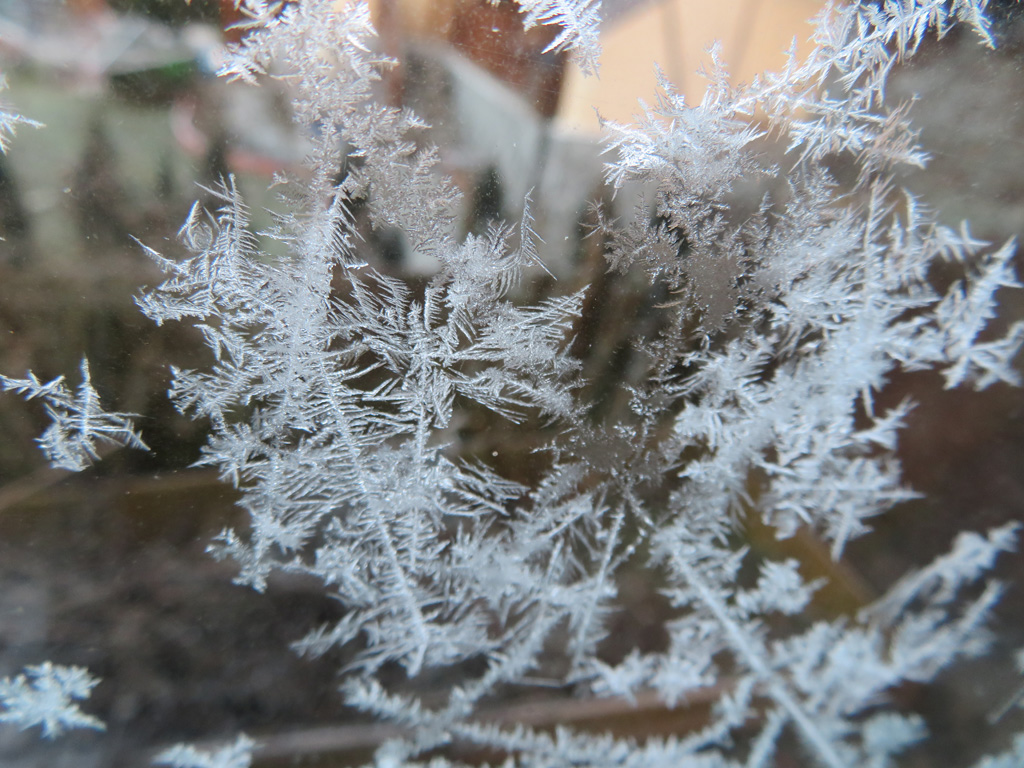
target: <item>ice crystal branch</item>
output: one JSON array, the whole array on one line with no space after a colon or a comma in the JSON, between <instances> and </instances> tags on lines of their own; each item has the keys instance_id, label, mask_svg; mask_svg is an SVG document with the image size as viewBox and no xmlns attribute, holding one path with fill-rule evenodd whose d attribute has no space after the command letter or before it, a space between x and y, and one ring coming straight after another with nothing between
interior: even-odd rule
<instances>
[{"instance_id":1,"label":"ice crystal branch","mask_svg":"<svg viewBox=\"0 0 1024 768\"><path fill-rule=\"evenodd\" d=\"M905 681L925 682L956 659L985 651L985 623L1002 591L988 576L997 555L1014 549L1014 528L960 536L949 554L911 574L856 615L811 621L805 614L820 583L806 580L801 565L741 545L754 523L780 537L815 535L838 561L852 540L870 533L872 519L915 494L903 485L894 450L911 403L882 409L874 397L899 370L939 370L950 386L1013 383L1024 326L992 340L997 291L1017 288L1010 244L997 248L941 226L894 182L894 168L927 160L905 110L883 100L892 67L955 23L968 23L990 40L983 2L926 0L831 6L818 18L813 53L743 88L733 87L714 51L706 94L692 106L662 77L662 97L633 125L610 125L606 182L622 194L636 183L651 193L654 207L623 227L602 220L598 228L611 268L644 279L666 298L651 310L657 321L632 340L631 408L600 420L572 340L586 306L586 288L526 303L516 289L538 260L530 219L460 238L453 223L461 193L442 174L416 114L376 102L373 85L392 62L377 53L365 3L244 1L248 37L233 49L222 74L252 83L279 76L293 87L296 119L311 135L309 181L295 184L294 207L271 233L287 252L275 260L260 253L244 202L230 179L216 192L218 210L193 209L180 235L188 254L179 261L146 249L167 277L138 301L155 322L191 322L211 350L208 366L175 371L171 396L182 411L212 424L203 460L241 490L249 528L223 531L211 549L239 564L238 581L263 591L277 571L313 576L346 607L342 619L308 633L295 647L313 655L344 646L352 656L344 691L348 703L400 725L409 735L380 747L378 766L414 766L457 741L496 751L520 766L767 766L789 741L799 744L808 765L883 767L927 734L921 717L887 706L886 696ZM719 693L706 724L688 735L645 743L480 722L479 703L541 675L586 695L631 697L650 690L671 707L704 690ZM610 615L619 605L619 574L626 563L658 573L671 608L663 649L611 659L601 653ZM437 273L420 284L376 271L356 257L358 202L372 230L399 229L412 249L437 260ZM474 454L456 436L467 414L481 415L493 429L533 429L535 466L513 478L499 453ZM526 23L561 26L551 48L594 52L597 3L519 2ZM413 680L429 669L450 668L450 682L427 703L405 687L385 685L383 670L398 666ZM939 262L955 262L963 278L941 294L928 278ZM736 206L737 189L756 178L771 189L759 206ZM755 142L777 141L791 152L784 164L769 165ZM858 171L844 185L828 169L840 155Z\"/></svg>"},{"instance_id":2,"label":"ice crystal branch","mask_svg":"<svg viewBox=\"0 0 1024 768\"><path fill-rule=\"evenodd\" d=\"M30 371L23 380L0 375L0 387L8 391L14 391L29 399L40 398L52 423L37 440L52 466L73 471L82 471L99 458L100 445L118 445L148 450L131 421L131 414L103 411L98 394L92 385L87 361L83 359L81 366L81 382L74 393L65 385L63 376L43 384Z\"/></svg>"},{"instance_id":3,"label":"ice crystal branch","mask_svg":"<svg viewBox=\"0 0 1024 768\"><path fill-rule=\"evenodd\" d=\"M19 125L24 125L32 127L41 127L41 124L7 108L0 106L0 153L6 153L9 147L10 141L14 136ZM6 89L7 85L6 80L2 74L0 74L0 92Z\"/></svg>"},{"instance_id":4,"label":"ice crystal branch","mask_svg":"<svg viewBox=\"0 0 1024 768\"><path fill-rule=\"evenodd\" d=\"M88 698L92 690L99 682L80 667L67 667L46 662L40 665L27 667L25 673L9 678L0 679L0 703L4 708L0 713L0 721L16 725L22 730L40 725L44 738L54 738L69 729L80 728L103 730L105 726L100 720L81 711L77 702Z\"/></svg>"},{"instance_id":5,"label":"ice crystal branch","mask_svg":"<svg viewBox=\"0 0 1024 768\"><path fill-rule=\"evenodd\" d=\"M601 49L599 40L601 0L515 0L523 15L523 22L527 29L537 25L556 26L562 29L547 46L544 52L570 50L584 74L597 74Z\"/></svg>"},{"instance_id":6,"label":"ice crystal branch","mask_svg":"<svg viewBox=\"0 0 1024 768\"><path fill-rule=\"evenodd\" d=\"M971 25L987 45L994 44L985 12L986 0L912 0L886 0L880 4L831 3L818 15L814 38L816 49L802 61L793 49L783 70L763 76L736 104L740 111L763 109L773 124L789 134L789 150L800 149L804 159L819 160L829 153L848 152L858 154L866 165L905 163L922 166L926 156L917 145L908 121L900 111L888 112L883 103L887 79L896 63L914 54L930 31L941 38L956 22ZM839 93L832 94L827 86L836 81Z\"/></svg>"},{"instance_id":7,"label":"ice crystal branch","mask_svg":"<svg viewBox=\"0 0 1024 768\"><path fill-rule=\"evenodd\" d=\"M177 745L163 751L153 759L153 764L168 766L172 768L250 768L255 741L241 734L234 742L215 750L203 750L187 745Z\"/></svg>"},{"instance_id":8,"label":"ice crystal branch","mask_svg":"<svg viewBox=\"0 0 1024 768\"><path fill-rule=\"evenodd\" d=\"M571 393L577 365L567 356L567 333L581 306L582 293L521 307L507 295L535 258L529 226L515 245L511 229L498 225L479 238L455 239L446 211L455 190L430 171L435 157L407 137L420 123L406 112L374 105L368 87L383 62L365 44L370 31L366 7L312 3L287 6L247 38L224 73L247 78L274 59L299 90L298 120L318 127L308 207L282 223L279 235L292 254L272 264L255 253L244 206L230 182L221 194L224 207L209 216L193 211L182 238L195 255L177 263L151 252L169 280L140 299L141 309L158 321L195 319L217 360L208 371L176 371L172 394L182 411L211 418L214 432L205 459L246 492L243 504L253 518L248 537L226 530L214 549L243 563L239 579L261 589L275 568L310 573L341 594L350 612L342 622L313 634L301 645L310 652L363 635L372 639L359 664L370 671L395 660L414 673L426 666L447 664L502 645L489 629L493 615L527 599L513 587L482 602L496 573L529 567L526 563L503 564L510 557L494 532L498 519L524 491L482 464L455 456L437 436L450 427L456 403L474 403L514 423L526 418L567 419L576 412ZM419 294L397 279L363 269L351 256L352 224L346 213L346 200L368 198L376 226L400 225L413 245L436 256L442 269ZM359 167L339 183L334 181L339 137L362 159ZM247 424L237 418L244 410L255 414Z\"/></svg>"}]
</instances>

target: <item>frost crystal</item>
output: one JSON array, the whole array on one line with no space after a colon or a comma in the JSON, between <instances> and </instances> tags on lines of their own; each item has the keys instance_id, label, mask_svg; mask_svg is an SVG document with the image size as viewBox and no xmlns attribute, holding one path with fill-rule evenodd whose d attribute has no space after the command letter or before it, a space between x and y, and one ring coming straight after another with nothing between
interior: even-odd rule
<instances>
[{"instance_id":1,"label":"frost crystal","mask_svg":"<svg viewBox=\"0 0 1024 768\"><path fill-rule=\"evenodd\" d=\"M154 765L164 765L173 768L249 768L252 762L252 754L255 742L244 735L239 735L233 743L214 750L201 750L192 746L180 744L165 750L155 757L153 761Z\"/></svg>"},{"instance_id":2,"label":"frost crystal","mask_svg":"<svg viewBox=\"0 0 1024 768\"><path fill-rule=\"evenodd\" d=\"M43 452L53 467L80 472L98 459L102 444L127 446L138 449L148 450L131 421L131 414L103 411L98 394L92 385L87 361L83 359L81 366L81 383L73 394L64 383L64 376L43 384L30 371L23 380L0 376L0 386L5 390L18 392L28 399L41 398L52 423L37 440Z\"/></svg>"},{"instance_id":3,"label":"frost crystal","mask_svg":"<svg viewBox=\"0 0 1024 768\"><path fill-rule=\"evenodd\" d=\"M84 668L61 666L46 662L40 665L27 667L24 673L11 678L0 679L0 704L5 708L0 714L0 721L17 725L21 730L41 725L43 737L50 738L57 736L67 729L84 728L103 730L105 725L94 717L83 713L76 702L88 698L92 689L99 681L91 677Z\"/></svg>"},{"instance_id":4,"label":"frost crystal","mask_svg":"<svg viewBox=\"0 0 1024 768\"><path fill-rule=\"evenodd\" d=\"M816 766L883 766L926 735L919 717L885 709L886 694L906 680L925 682L957 658L985 651L985 620L1001 592L987 577L997 555L1014 548L1015 528L960 536L950 554L910 575L856 616L800 622L820 582L807 582L796 560L777 561L736 544L749 518L783 538L801 532L819 537L838 560L851 540L869 533L872 519L915 494L903 486L893 451L910 404L877 410L873 398L897 368L942 370L950 386L1017 381L1013 361L1024 337L1021 326L994 340L982 333L995 314L995 291L1016 286L1009 245L998 249L938 225L895 185L893 168L925 161L904 113L882 101L887 76L929 33L966 21L990 42L982 2L922 0L828 7L818 19L814 53L744 88L733 88L714 51L707 93L692 106L662 77L663 97L634 125L610 125L606 182L621 191L636 183L652 193L654 208L624 227L600 217L597 231L615 272L640 276L668 298L654 308L659 322L633 339L632 408L600 422L571 342L586 309L586 290L525 303L516 288L538 257L528 213L520 232L503 225L459 239L451 222L460 193L436 171L436 153L416 138L423 125L412 113L375 103L371 85L390 62L376 54L366 6L314 1L271 6L247 1L252 31L232 52L223 74L252 82L271 72L295 85L295 116L315 138L311 179L275 234L289 253L277 261L259 255L243 201L229 179L216 212L193 211L181 234L190 255L179 262L149 251L168 279L139 300L154 321L189 320L204 334L214 360L203 370L176 370L171 394L183 412L210 419L213 432L203 459L242 491L250 528L224 531L212 548L240 565L239 581L264 590L275 570L313 575L347 607L344 619L313 631L295 645L311 655L345 644L355 653L343 691L348 703L410 732L380 747L377 765L409 766L457 741L509 755L516 765L682 766L770 765L786 733ZM606 737L483 723L473 716L482 700L541 671L583 693L630 698L651 690L671 707L715 685L721 694L705 727L684 737L638 745ZM672 607L665 649L610 661L600 651L626 562L657 569ZM489 424L543 424L535 475L522 485L452 440L461 414L489 412ZM400 228L412 248L437 260L439 271L421 287L375 271L354 256L360 233L349 211L364 202L372 229ZM526 23L559 25L552 49L577 46L585 63L595 50L597 3L519 2ZM382 684L381 667L398 664L410 676L475 660L487 668L456 680L429 707L414 694ZM731 207L741 181L785 181L786 193L741 216ZM959 263L964 279L938 296L926 276L939 260ZM790 150L786 164L769 166L753 143L777 136ZM839 157L859 170L843 187L824 162Z\"/></svg>"},{"instance_id":5,"label":"frost crystal","mask_svg":"<svg viewBox=\"0 0 1024 768\"><path fill-rule=\"evenodd\" d=\"M609 124L605 182L620 194L645 189L639 215L623 225L598 212L595 237L617 279L651 287L650 322L630 337L623 382L630 407L605 411L578 344L596 286L527 300L521 284L541 265L528 200L522 224L460 236L455 223L462 193L442 174L416 114L377 102L374 86L394 62L378 52L368 6L361 2L237 0L248 34L226 56L222 75L250 83L277 76L293 88L294 115L313 143L307 179L289 185L293 206L271 232L284 256L263 255L245 203L231 178L212 191L212 211L194 207L181 231L182 259L145 249L166 277L138 300L154 322L188 322L200 332L210 352L207 366L174 370L170 396L182 412L211 424L203 459L239 490L248 527L221 532L210 549L240 566L237 581L264 591L278 571L314 578L346 608L341 620L310 630L294 647L311 655L344 646L350 658L342 691L348 704L402 729L375 754L377 766L463 765L445 756L467 746L526 768L569 765L621 768L769 766L783 750L799 749L807 765L884 767L927 735L924 720L889 703L889 693L909 681L926 684L951 662L987 651L987 620L1002 592L990 574L997 558L1016 548L1016 526L960 534L947 554L905 576L875 602L840 617L808 613L822 580L809 580L804 564L755 548L750 530L815 538L836 561L887 509L916 495L903 485L894 450L911 402L883 409L875 397L899 370L937 370L949 386L1015 384L1024 324L992 338L997 291L1017 288L1011 243L997 248L939 224L897 184L897 169L927 161L905 110L884 101L887 76L929 36L968 23L991 45L984 0L891 0L828 6L817 19L814 52L743 87L734 87L714 49L704 97L691 104L662 76L662 96L632 125ZM482 701L537 683L596 697L654 696L671 708L700 694L714 699L705 723L691 732L642 744L560 728L553 732L480 718ZM142 446L125 415L102 413L83 362L83 383L75 396L61 382L1 378L2 387L44 399L55 424L40 440L51 459L71 469L86 465L102 440ZM626 569L647 569L667 605L662 646L610 656L604 648ZM526 24L557 27L549 50L574 50L585 69L596 67L598 4L592 0L517 0ZM400 231L410 248L438 265L429 280L404 280L364 263L357 245L368 231ZM214 753L178 745L157 759L176 768L241 768L251 761L252 742L243 739ZM489 454L459 436L473 423L519 436ZM740 189L755 180L766 185L761 204L737 204ZM928 279L941 262L958 271L942 294ZM776 141L787 152L773 165L757 143ZM531 458L526 468L502 460L505 449ZM418 694L421 679L438 680L429 698Z\"/></svg>"}]
</instances>

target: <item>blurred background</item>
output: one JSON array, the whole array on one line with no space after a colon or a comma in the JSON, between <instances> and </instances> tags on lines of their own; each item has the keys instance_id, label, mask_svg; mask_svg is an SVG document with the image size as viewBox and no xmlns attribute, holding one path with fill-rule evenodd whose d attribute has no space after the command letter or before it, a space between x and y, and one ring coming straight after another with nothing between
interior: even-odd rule
<instances>
[{"instance_id":1,"label":"blurred background","mask_svg":"<svg viewBox=\"0 0 1024 768\"><path fill-rule=\"evenodd\" d=\"M103 680L86 708L107 722L107 734L73 734L47 745L34 734L0 728L0 763L18 768L144 765L152 751L179 740L231 738L242 729L268 744L259 764L346 765L366 758L388 729L364 727L341 709L333 681L341 659L298 660L286 645L341 611L312 584L280 578L264 596L230 584L234 569L205 555L205 543L226 525L242 525L231 491L207 471L189 469L205 439L204 426L181 417L167 402L168 364L189 367L206 361L200 338L185 327L155 327L138 312L132 297L161 278L133 238L171 257L180 252L175 237L192 203L227 174L235 174L259 232L283 205L268 187L276 174L302 175L306 141L290 124L288 91L277 81L257 89L218 80L214 74L238 16L229 0L0 0L0 69L8 79L0 103L46 127L21 126L0 169L0 372L76 379L80 357L88 356L95 383L108 407L135 413L152 453L117 451L77 477L47 469L32 440L46 427L43 410L12 395L0 397L0 676L44 660L84 665ZM527 289L533 297L590 284L585 368L611 419L626 401L618 386L629 371L629 341L651 301L642 284L608 276L599 244L586 238L589 203L599 203L624 220L634 215L634 189L613 198L603 183L599 118L623 123L656 99L656 63L694 104L704 90L698 72L714 39L737 84L783 64L785 49L809 50L809 18L822 9L815 0L604 0L601 76L585 78L566 56L546 52L552 29L523 30L513 3L481 0L376 0L371 3L381 49L398 62L380 83L380 100L413 108L431 125L422 140L440 146L441 168L464 192L461 233L482 232L492 221L518 219L530 189L545 261L559 282L539 277ZM1024 518L1024 401L1019 390L946 393L936 375L900 375L880 398L885 405L911 395L919 403L899 449L908 482L926 495L880 521L881 533L853 546L849 562L838 568L809 540L779 545L751 533L752 545L786 552L841 583L827 612L856 609L906 570L945 550L955 532ZM1024 20L1015 2L993 4L999 50L985 52L966 31L933 41L893 76L890 100L909 102L932 160L927 170L901 179L951 226L969 218L974 235L997 242L1024 234ZM981 749L986 716L1016 689L1004 670L1012 650L1024 644L1024 592L1016 585L1003 598L993 659L944 678L936 689L899 691L908 704L924 711L937 737L907 765L966 765ZM701 705L670 713L653 702L566 703L553 696L510 705L496 716L548 725L561 721L636 736L685 730L699 721ZM614 621L611 655L633 646L657 647L666 607L644 574L625 572L621 588L627 604ZM399 233L367 233L363 256L377 268L423 279L431 262L407 250ZM997 326L1024 317L1024 291L1007 292ZM475 421L464 432L471 451L504 436ZM1024 585L1020 558L1001 567L1001 575ZM262 239L271 257L279 246Z\"/></svg>"}]
</instances>

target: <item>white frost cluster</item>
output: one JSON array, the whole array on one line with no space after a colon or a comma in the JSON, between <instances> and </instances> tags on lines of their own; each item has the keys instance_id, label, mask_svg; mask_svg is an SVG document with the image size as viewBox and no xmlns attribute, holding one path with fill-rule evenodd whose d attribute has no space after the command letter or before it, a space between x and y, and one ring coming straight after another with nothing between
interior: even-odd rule
<instances>
[{"instance_id":1,"label":"white frost cluster","mask_svg":"<svg viewBox=\"0 0 1024 768\"><path fill-rule=\"evenodd\" d=\"M515 0L522 14L524 26L528 29L535 26L557 27L559 31L543 51L571 51L575 60L585 74L597 74L601 50L599 37L601 18L601 0ZM489 0L494 4L499 0Z\"/></svg>"},{"instance_id":2,"label":"white frost cluster","mask_svg":"<svg viewBox=\"0 0 1024 768\"><path fill-rule=\"evenodd\" d=\"M0 153L6 153L11 139L14 135L18 126L23 125L34 127L39 127L41 124L26 117L18 113L0 106ZM0 73L0 91L2 91L7 87L5 78Z\"/></svg>"},{"instance_id":3,"label":"white frost cluster","mask_svg":"<svg viewBox=\"0 0 1024 768\"><path fill-rule=\"evenodd\" d=\"M884 85L894 63L915 51L928 32L966 21L990 41L981 2L904 1L830 7L818 19L816 51L743 89L733 89L716 57L704 101L691 106L663 80L664 97L634 126L611 125L606 181L618 189L633 181L657 190L654 216L597 226L613 271L644 278L666 295L657 329L634 343L645 370L629 382L634 408L611 423L592 423L582 369L570 350L587 291L525 305L514 292L525 269L537 261L528 214L519 232L503 225L459 240L450 225L459 192L436 172L436 153L417 139L418 117L373 101L372 85L381 67L366 6L312 1L279 7L247 2L253 29L228 59L224 74L253 82L270 71L295 85L295 114L315 138L310 180L275 234L291 252L279 261L260 258L238 191L227 185L219 212L193 211L182 233L191 256L175 261L150 252L169 278L139 301L154 321L190 320L203 332L216 360L206 370L176 370L172 394L182 411L210 419L214 430L204 458L242 491L250 529L223 532L213 550L240 563L239 581L263 590L274 570L313 575L347 607L343 620L311 632L296 647L314 655L343 644L358 648L343 690L348 703L412 732L380 748L378 765L411 766L454 740L507 754L521 766L769 766L785 733L797 737L812 765L881 767L926 735L920 717L884 708L885 694L905 681L928 681L947 663L985 650L985 620L1001 591L987 576L996 556L1014 547L1014 528L961 536L950 554L907 578L857 616L780 626L779 616L801 616L819 584L805 582L798 564L755 554L735 543L744 516L755 515L781 538L803 531L818 534L838 560L849 542L869 532L872 518L914 494L902 486L893 450L909 404L879 412L873 398L896 368L943 370L949 386L1017 381L1012 362L1024 335L1017 326L1003 339L981 341L999 289L1016 287L1009 245L999 250L938 224L894 184L892 169L925 158L902 111L883 104ZM716 684L722 691L708 724L696 733L643 745L560 730L553 734L475 721L478 702L541 673L593 695L627 697L652 689L670 706ZM610 663L598 653L618 593L616 573L627 562L658 568L673 608L666 649ZM531 488L503 479L485 459L464 456L449 437L460 412L485 408L512 426L533 419L551 427L542 475ZM435 257L441 269L423 288L377 272L355 259L352 201L364 202L373 228L400 228L412 248ZM592 56L596 3L519 3L527 24L560 25L554 46L576 45ZM485 659L486 671L453 682L439 705L382 685L377 671L397 663L409 674ZM785 179L786 200L767 198L753 215L737 216L729 204L741 179ZM767 165L753 144L765 131L750 115L760 114L791 151L784 167ZM935 262L958 263L964 279L939 296L926 278ZM838 156L860 168L853 184L841 189L822 161ZM343 146L358 162L339 180Z\"/></svg>"},{"instance_id":4,"label":"white frost cluster","mask_svg":"<svg viewBox=\"0 0 1024 768\"><path fill-rule=\"evenodd\" d=\"M29 371L25 379L17 379L0 375L0 388L21 394L27 399L41 398L51 422L38 441L44 454L53 467L74 471L82 471L99 458L99 450L102 445L121 445L143 450L149 450L131 423L131 414L103 411L97 391L92 385L87 361L83 359L81 366L81 382L74 393L67 387L62 376L44 384Z\"/></svg>"},{"instance_id":5,"label":"white frost cluster","mask_svg":"<svg viewBox=\"0 0 1024 768\"><path fill-rule=\"evenodd\" d=\"M838 561L851 541L869 533L873 518L915 494L903 486L894 451L910 403L880 410L874 397L897 370L937 370L950 386L1014 383L1024 325L995 340L987 335L999 290L1017 288L1010 245L997 248L939 224L896 184L896 168L926 161L905 110L885 105L885 83L894 65L957 22L971 25L990 43L983 0L896 0L828 6L817 19L814 53L742 88L733 87L715 54L704 99L692 106L663 78L663 97L633 125L610 125L605 181L620 192L635 183L656 191L652 209L625 226L601 218L595 230L611 270L668 298L651 309L657 320L633 340L629 411L600 418L572 343L587 310L588 288L527 303L516 289L538 258L530 219L461 238L452 233L461 193L437 171L437 152L420 141L417 115L375 101L374 84L390 61L376 52L368 7L361 2L238 0L250 32L226 59L223 74L255 84L272 73L294 87L294 114L314 141L308 180L291 184L293 208L273 232L288 254L275 260L260 254L241 195L228 179L216 211L194 208L180 234L188 255L177 260L146 249L167 278L138 301L154 322L189 322L202 333L212 357L203 370L175 370L171 396L181 411L212 424L203 460L239 489L249 527L223 531L211 549L241 566L238 581L263 591L276 571L314 577L346 607L342 620L313 630L295 646L310 655L347 645L353 657L342 689L347 703L406 732L379 748L376 766L461 766L452 745L508 756L508 765L610 768L753 768L774 764L780 744L798 744L810 766L884 768L928 733L921 717L888 705L887 694L908 681L926 683L952 661L987 650L986 622L1002 591L989 575L997 557L1015 548L1015 526L961 535L949 551L852 616L812 619L805 611L821 583L806 581L800 565L741 545L747 520L782 537L816 535ZM642 743L559 728L553 732L477 720L480 702L539 679L593 697L654 693L669 707L709 689L718 692L706 725L690 733ZM58 381L2 379L3 387L46 399L57 430L43 445L69 467L95 457L95 439L141 444L122 414L100 413L85 367L77 399ZM671 608L664 648L612 661L600 653L610 614L620 607L618 573L626 565L655 572ZM522 424L543 437L530 480L504 478L493 456L468 455L454 436L469 414L486 413L513 433ZM518 0L526 25L556 25L552 49L574 49L586 67L596 63L598 4L592 0ZM411 249L438 260L438 272L424 285L378 272L357 258L357 202L373 230L400 230ZM178 746L160 759L177 768L238 768L249 764L251 741L211 753ZM447 667L429 702L394 680L397 667L410 677ZM735 210L737 189L754 178L773 190L753 212ZM951 263L962 278L940 294L927 277L939 263ZM770 165L753 143L770 137L789 149L785 162ZM830 170L838 159L857 172L841 183Z\"/></svg>"},{"instance_id":6,"label":"white frost cluster","mask_svg":"<svg viewBox=\"0 0 1024 768\"><path fill-rule=\"evenodd\" d=\"M211 750L202 750L190 745L177 745L165 750L154 758L153 764L167 766L171 768L249 768L252 762L252 753L256 742L243 735L239 735L233 743Z\"/></svg>"},{"instance_id":7,"label":"white frost cluster","mask_svg":"<svg viewBox=\"0 0 1024 768\"><path fill-rule=\"evenodd\" d=\"M25 672L10 678L0 679L0 722L14 724L22 730L41 725L43 737L52 738L69 729L80 728L103 730L105 726L96 718L80 711L77 702L88 698L93 688L99 681L92 677L84 668L63 666L47 662L26 668Z\"/></svg>"}]
</instances>

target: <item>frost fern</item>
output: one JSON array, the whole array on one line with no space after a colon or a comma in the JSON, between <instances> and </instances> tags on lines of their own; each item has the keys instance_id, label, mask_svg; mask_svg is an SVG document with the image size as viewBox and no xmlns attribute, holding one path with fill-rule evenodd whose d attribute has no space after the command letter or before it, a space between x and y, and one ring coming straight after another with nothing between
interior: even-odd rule
<instances>
[{"instance_id":1,"label":"frost fern","mask_svg":"<svg viewBox=\"0 0 1024 768\"><path fill-rule=\"evenodd\" d=\"M951 386L1017 382L1013 361L1024 338L1020 324L999 340L983 336L999 289L1016 287L1010 244L998 249L940 225L893 181L897 167L926 161L904 111L884 104L885 82L894 65L955 23L969 23L991 44L982 0L894 2L828 7L817 20L814 52L743 88L733 88L715 53L703 101L691 106L663 79L663 97L633 125L609 125L607 183L620 192L637 183L654 194L654 213L624 225L601 219L596 230L612 270L648 281L663 297L655 330L635 340L630 412L596 422L572 341L584 310L585 290L525 304L515 290L538 261L531 221L461 238L455 235L456 187L437 172L435 152L418 139L419 117L374 101L373 84L391 62L376 53L368 9L363 3L240 1L250 34L233 49L222 74L255 84L270 72L294 86L294 114L313 139L309 181L292 183L295 206L272 233L288 250L280 260L261 255L242 197L227 179L215 211L194 208L180 235L190 255L177 261L146 248L167 278L138 301L155 322L188 321L201 331L213 357L204 370L175 370L171 396L182 411L212 424L203 460L241 491L249 529L223 531L211 549L239 563L238 581L263 591L276 570L313 576L346 607L343 619L310 632L296 647L314 655L343 645L353 657L343 689L347 703L401 726L408 735L380 746L377 766L462 765L439 754L455 745L484 748L522 766L768 766L792 736L811 765L884 767L927 733L919 716L886 707L886 694L906 681L928 682L948 663L986 651L986 621L1001 592L988 575L996 558L1015 547L1015 527L961 534L948 554L910 575L856 615L812 622L805 613L819 584L805 581L799 563L752 552L740 543L751 520L783 538L802 531L816 535L838 560L851 540L870 533L871 519L909 497L893 453L909 404L880 411L874 397L897 370L939 370ZM652 691L670 708L709 688L719 693L706 725L690 733L644 742L480 721L480 702L538 679L588 695L625 697ZM627 563L659 573L672 610L664 649L612 661L600 653L609 615L618 605L617 572ZM486 410L510 429L543 426L539 470L528 486L502 476L487 457L469 456L454 436L461 412ZM355 201L365 202L373 229L400 229L412 249L437 260L437 272L423 287L377 272L356 258ZM585 67L596 62L597 3L518 2L526 23L558 26L552 49L576 48ZM160 758L165 765L248 765L251 743L241 741L215 754L179 747ZM428 669L451 669L428 707L411 686L387 686L381 669L398 665L413 682ZM738 213L738 184L753 177L774 189L754 212ZM927 280L934 265L953 262L964 276L942 295ZM755 146L770 138L788 148L786 161L772 166ZM57 390L32 379L3 381L30 394L57 398ZM826 166L839 158L858 169L853 181L842 187Z\"/></svg>"},{"instance_id":2,"label":"frost fern","mask_svg":"<svg viewBox=\"0 0 1024 768\"><path fill-rule=\"evenodd\" d=\"M949 386L1017 380L1011 364L1024 332L1018 325L1002 340L979 342L999 288L1015 287L1009 246L997 250L937 225L891 181L895 164L924 162L904 114L882 103L886 77L896 61L914 52L930 27L942 34L953 21L968 21L990 42L981 4L924 2L830 8L819 17L814 54L744 89L733 90L716 56L703 102L692 107L670 86L637 126L611 125L607 179L615 189L634 181L656 190L656 224L600 225L613 269L641 273L669 294L658 334L635 342L648 367L634 387L631 415L593 428L569 343L584 297L572 294L524 307L509 296L534 259L528 219L517 242L503 227L459 241L449 222L456 191L433 170L434 155L415 141L416 117L372 102L369 86L384 62L373 54L366 8L307 1L265 15L252 3L253 30L224 71L248 81L271 65L296 84L296 114L318 136L304 202L276 233L292 253L276 263L258 259L241 200L229 185L216 215L194 213L182 234L195 255L179 263L153 255L172 277L140 302L155 320L191 318L203 332L218 362L206 371L176 371L172 393L182 410L211 419L214 432L204 459L243 491L251 529L224 532L214 550L241 563L240 580L262 589L274 569L313 574L346 605L346 617L309 635L297 647L311 653L361 641L345 693L349 703L410 728L415 736L380 748L378 765L407 765L456 739L504 752L523 765L767 765L783 732L794 732L815 765L881 765L925 735L920 719L879 708L887 691L907 680L926 681L954 658L984 650L984 621L1000 590L991 583L963 604L953 599L985 576L996 555L1013 548L1013 528L962 537L949 555L906 579L856 618L815 623L780 637L765 630L770 615L802 613L814 593L794 562L757 559L734 543L743 519L754 514L781 537L813 529L839 559L848 541L868 532L871 518L908 497L892 454L907 406L878 413L872 399L895 369L943 369ZM600 696L626 696L651 688L670 706L729 677L708 726L686 737L636 746L574 734L482 725L472 719L477 702L535 674L555 641L566 656L559 680ZM544 475L533 489L501 479L489 465L461 456L448 437L455 413L473 402L512 423L536 416L556 426ZM665 592L675 609L666 650L607 664L596 651L616 598L616 570L641 554L669 578ZM414 248L436 257L440 269L422 292L354 261L348 202L367 199L374 227L400 227ZM453 684L439 709L382 687L374 673L390 661L410 674L475 658L488 659L485 673ZM786 175L788 201L767 200L752 217L734 216L730 202L740 178ZM590 39L572 30L593 8L521 3L528 24L554 22L583 47ZM766 165L752 145L764 132L748 115L761 112L795 158L780 168ZM926 279L936 261L957 261L967 276L942 297ZM862 169L853 188L840 191L820 161L846 155ZM334 182L343 144L363 163L340 183ZM753 565L761 572L755 586L740 588L739 569Z\"/></svg>"}]
</instances>

